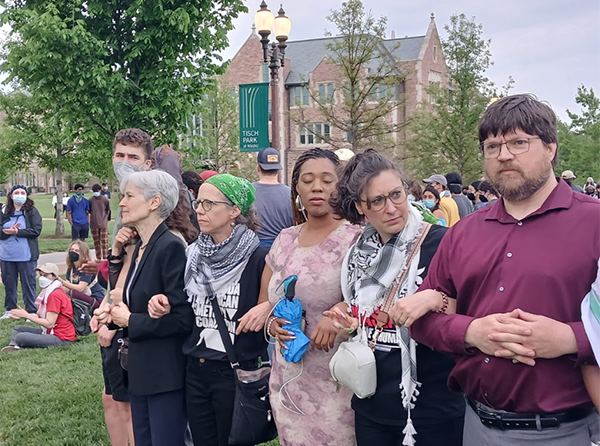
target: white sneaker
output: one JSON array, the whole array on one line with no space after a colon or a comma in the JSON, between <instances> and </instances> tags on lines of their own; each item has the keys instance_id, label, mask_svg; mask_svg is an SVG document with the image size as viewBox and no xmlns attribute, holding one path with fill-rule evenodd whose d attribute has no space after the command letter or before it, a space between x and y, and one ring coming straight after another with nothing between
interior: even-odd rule
<instances>
[{"instance_id":1,"label":"white sneaker","mask_svg":"<svg viewBox=\"0 0 600 446\"><path fill-rule=\"evenodd\" d=\"M0 320L6 319L10 319L10 311L5 311L5 312L1 317L0 315Z\"/></svg>"},{"instance_id":2,"label":"white sneaker","mask_svg":"<svg viewBox=\"0 0 600 446\"><path fill-rule=\"evenodd\" d=\"M10 345L5 347L0 350L2 352L8 352L17 351L21 349L20 347L16 346L15 346Z\"/></svg>"}]
</instances>

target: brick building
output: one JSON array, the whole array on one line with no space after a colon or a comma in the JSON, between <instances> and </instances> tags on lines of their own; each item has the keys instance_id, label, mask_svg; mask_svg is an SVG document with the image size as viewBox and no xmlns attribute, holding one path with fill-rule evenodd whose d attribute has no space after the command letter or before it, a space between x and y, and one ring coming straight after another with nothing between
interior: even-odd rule
<instances>
[{"instance_id":1,"label":"brick building","mask_svg":"<svg viewBox=\"0 0 600 446\"><path fill-rule=\"evenodd\" d=\"M286 164L287 179L295 161L304 150L318 146L326 149L328 145L318 138L319 133L342 139L344 135L335 135L340 129L334 128L324 121L310 96L309 91L319 91L323 94L331 94L334 102L342 100L341 94L335 86L339 75L338 68L330 60L328 46L336 37L327 37L306 40L286 42L285 65L279 72L280 115L269 118L279 120L280 136L279 146ZM441 47L433 13L425 35L413 37L395 38L393 31L391 38L381 40L382 49L390 56L388 64L395 60L397 70L402 75L402 79L395 87L402 104L393 111L387 119L396 124L405 122L415 110L420 102L430 100L425 90L431 83L447 84L447 69ZM228 84L233 87L248 83L268 82L270 78L268 65L263 64L260 37L253 31L231 61L225 76ZM298 112L298 103L304 108L304 115L311 123L313 132L308 131L297 124L295 117ZM405 132L399 131L392 135L397 151L401 151ZM365 73L370 69L365 66Z\"/></svg>"}]
</instances>

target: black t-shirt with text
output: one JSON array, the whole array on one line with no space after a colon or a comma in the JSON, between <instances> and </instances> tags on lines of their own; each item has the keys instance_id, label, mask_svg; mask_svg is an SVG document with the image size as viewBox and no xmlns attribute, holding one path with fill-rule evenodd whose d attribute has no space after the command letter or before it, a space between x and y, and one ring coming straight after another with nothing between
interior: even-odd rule
<instances>
[{"instance_id":1,"label":"black t-shirt with text","mask_svg":"<svg viewBox=\"0 0 600 446\"><path fill-rule=\"evenodd\" d=\"M260 291L261 279L265 264L265 259L268 249L260 245L251 256L238 282L229 284L225 293L218 294L216 298L223 315L233 342L236 355L239 362L253 360L265 354L267 345L262 331L245 333L235 336L238 321L243 315L257 304ZM185 354L197 358L203 358L211 360L228 361L227 355L222 342L211 302L207 298L202 301L198 300L191 305L195 315L195 321L192 332L185 341L183 349Z\"/></svg>"},{"instance_id":2,"label":"black t-shirt with text","mask_svg":"<svg viewBox=\"0 0 600 446\"><path fill-rule=\"evenodd\" d=\"M397 338L395 326L389 321L380 336L374 352L376 358L377 378L377 391L371 398L361 399L354 396L352 400L352 407L359 415L385 425L402 426L406 424L407 413L403 408L400 386L402 374L401 353ZM445 419L461 417L464 413L465 403L462 394L454 393L447 388L447 378L454 365L454 361L451 356L436 352L423 345L418 344L416 349L417 355L417 380L423 385L417 389L420 393L411 412L411 417L417 428L419 423L432 423L441 422ZM441 226L434 225L422 244L417 279L417 285L421 284L427 273L428 268L447 229ZM378 309L365 323L370 340L377 324ZM353 313L357 312L357 308L352 308Z\"/></svg>"}]
</instances>

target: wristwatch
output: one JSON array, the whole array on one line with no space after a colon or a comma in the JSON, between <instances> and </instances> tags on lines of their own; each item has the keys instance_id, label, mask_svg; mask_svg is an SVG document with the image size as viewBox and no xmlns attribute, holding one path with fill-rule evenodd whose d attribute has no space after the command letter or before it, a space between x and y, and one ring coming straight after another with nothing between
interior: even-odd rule
<instances>
[{"instance_id":1,"label":"wristwatch","mask_svg":"<svg viewBox=\"0 0 600 446\"><path fill-rule=\"evenodd\" d=\"M115 260L122 260L126 254L126 252L124 247L119 255L112 255L112 249L109 249L109 253L107 257L107 259L109 262Z\"/></svg>"}]
</instances>

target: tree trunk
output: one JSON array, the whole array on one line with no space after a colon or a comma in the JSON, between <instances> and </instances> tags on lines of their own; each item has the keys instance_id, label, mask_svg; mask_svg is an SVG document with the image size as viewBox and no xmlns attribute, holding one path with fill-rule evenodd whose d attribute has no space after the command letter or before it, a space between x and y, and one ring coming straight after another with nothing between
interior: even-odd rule
<instances>
[{"instance_id":1,"label":"tree trunk","mask_svg":"<svg viewBox=\"0 0 600 446\"><path fill-rule=\"evenodd\" d=\"M56 185L57 207L57 212L55 236L60 237L64 237L64 229L63 206L63 199L62 201L63 190L62 186L63 176L62 167L59 165L56 170ZM58 158L60 159L61 152L59 148L57 151Z\"/></svg>"}]
</instances>

